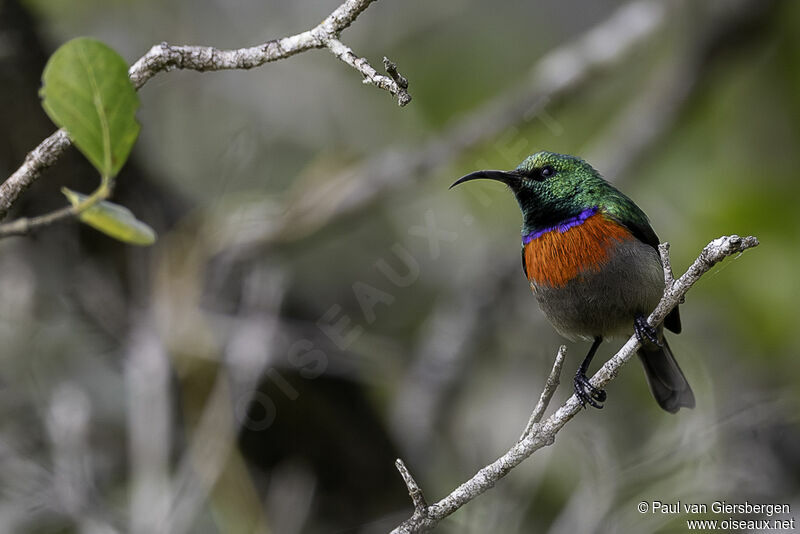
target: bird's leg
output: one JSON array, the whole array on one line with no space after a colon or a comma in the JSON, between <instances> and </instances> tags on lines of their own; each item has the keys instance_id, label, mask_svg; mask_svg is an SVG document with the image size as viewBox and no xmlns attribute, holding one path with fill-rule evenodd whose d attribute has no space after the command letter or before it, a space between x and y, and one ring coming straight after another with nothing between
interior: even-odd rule
<instances>
[{"instance_id":1,"label":"bird's leg","mask_svg":"<svg viewBox=\"0 0 800 534\"><path fill-rule=\"evenodd\" d=\"M591 385L586 375L589 366L603 338L599 336L595 338L589 351L577 371L574 378L574 390L582 406L585 407L587 403L596 408L603 408L602 404L606 399L606 392Z\"/></svg>"},{"instance_id":2,"label":"bird's leg","mask_svg":"<svg viewBox=\"0 0 800 534\"><path fill-rule=\"evenodd\" d=\"M649 325L646 318L642 314L635 316L634 325L634 330L638 340L643 345L648 341L660 347L664 345L658 337L657 329Z\"/></svg>"}]
</instances>

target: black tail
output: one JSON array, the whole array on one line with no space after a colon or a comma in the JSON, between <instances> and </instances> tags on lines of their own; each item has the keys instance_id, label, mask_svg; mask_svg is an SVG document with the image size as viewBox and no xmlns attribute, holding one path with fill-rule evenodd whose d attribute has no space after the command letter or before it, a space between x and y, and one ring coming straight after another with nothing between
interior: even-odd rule
<instances>
[{"instance_id":1,"label":"black tail","mask_svg":"<svg viewBox=\"0 0 800 534\"><path fill-rule=\"evenodd\" d=\"M682 407L693 408L695 404L694 395L689 385L671 351L665 339L663 339L663 347L652 345L639 349L638 354L643 365L649 387L658 404L665 410L671 413L675 413Z\"/></svg>"}]
</instances>

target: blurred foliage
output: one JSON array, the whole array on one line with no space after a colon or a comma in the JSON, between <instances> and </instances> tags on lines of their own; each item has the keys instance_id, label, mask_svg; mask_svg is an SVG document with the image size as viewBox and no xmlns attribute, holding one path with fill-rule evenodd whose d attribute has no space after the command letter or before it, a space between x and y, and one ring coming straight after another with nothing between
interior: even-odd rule
<instances>
[{"instance_id":1,"label":"blurred foliage","mask_svg":"<svg viewBox=\"0 0 800 534\"><path fill-rule=\"evenodd\" d=\"M325 193L325 184L386 149L410 158L462 117L526 80L541 55L583 34L624 2L381 1L368 8L342 39L375 64L386 54L411 81L412 104L402 109L325 52L305 54L249 72L161 74L140 91L142 133L114 197L156 228L160 241L149 250L129 248L68 223L27 239L0 241L0 411L0 488L0 531L69 532L85 529L63 510L47 476L57 458L46 418L56 388L71 383L90 400L88 457L96 478L85 509L126 529L130 463L126 366L138 350L133 333L144 316L152 320L169 356L173 439L168 461L176 472L224 360L240 355L266 358L267 372L260 378L233 366L228 374L235 408L239 383L260 382L258 402L236 408L252 422L275 416L267 429L245 428L207 505L202 507L191 532L387 532L411 511L401 480L393 471L394 457L404 457L432 502L506 450L520 434L561 340L544 320L519 269L519 214L513 199L502 187L476 185L476 194L446 190L456 177L481 167L511 168L527 154L543 148L595 158L631 102L651 88L654 74L690 49L691 37L713 30L727 2L679 3L666 27L618 65L596 72L591 81L505 131L434 171L413 187L390 188L375 205L267 246L244 239L280 225L295 200ZM697 502L781 502L800 510L800 456L797 451L800 366L797 314L800 214L795 206L800 190L800 3L784 0L713 51L667 130L613 181L647 212L660 238L672 244L673 267L680 274L708 241L722 234L755 234L763 244L740 259L727 260L699 282L682 308L684 331L669 341L698 397L698 408L670 417L652 402L637 362L629 364L609 389L606 409L580 414L550 446L441 525L440 532L686 532L684 516L640 515L635 506L642 500ZM27 0L48 50L78 34L106 41L130 63L159 41L241 47L308 28L339 4L286 0L68 3ZM4 117L0 162L6 176L50 129L45 116ZM58 185L81 189L90 175L78 163L65 159L31 190L19 212L40 213L58 204ZM398 247L412 257L419 276L401 288L375 265L382 259L399 274L408 270ZM570 395L568 377L588 347L570 343L564 381L553 402ZM336 343L318 325L348 318L342 332L361 332L349 343ZM441 393L428 433L419 429L429 415L413 409ZM478 298L490 302L467 333L459 330ZM358 282L381 292L367 308L353 289ZM431 222L446 235L433 248L421 229ZM40 65L27 91L3 100L35 99ZM277 273L281 304L261 287ZM466 337L469 342L450 359L435 358ZM600 359L614 353L620 340L602 346ZM422 392L406 399L410 382Z\"/></svg>"}]
</instances>

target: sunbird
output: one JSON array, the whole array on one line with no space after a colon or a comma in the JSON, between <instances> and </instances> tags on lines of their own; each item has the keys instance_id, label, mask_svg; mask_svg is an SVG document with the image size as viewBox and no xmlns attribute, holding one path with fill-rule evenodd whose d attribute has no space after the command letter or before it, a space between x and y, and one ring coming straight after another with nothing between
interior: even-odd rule
<instances>
[{"instance_id":1,"label":"sunbird","mask_svg":"<svg viewBox=\"0 0 800 534\"><path fill-rule=\"evenodd\" d=\"M605 391L591 385L586 373L597 350L604 338L635 333L641 344L638 354L652 395L664 410L674 414L682 407L694 408L694 395L663 334L663 326L678 334L682 329L677 306L657 328L650 326L646 318L659 302L665 289L663 269L658 249L659 241L645 213L629 198L609 183L590 165L578 157L543 151L529 156L512 171L482 170L461 177L451 187L476 179L488 179L505 183L514 194L523 215L522 238L522 267L543 313L559 334L572 341L583 340L594 342L574 376L574 390L582 406L602 408L607 396Z\"/></svg>"}]
</instances>

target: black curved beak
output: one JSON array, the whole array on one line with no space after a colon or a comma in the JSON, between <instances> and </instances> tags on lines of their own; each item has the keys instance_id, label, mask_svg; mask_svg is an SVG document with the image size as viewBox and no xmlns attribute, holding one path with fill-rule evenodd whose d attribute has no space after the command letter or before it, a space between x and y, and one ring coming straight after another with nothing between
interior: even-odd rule
<instances>
[{"instance_id":1,"label":"black curved beak","mask_svg":"<svg viewBox=\"0 0 800 534\"><path fill-rule=\"evenodd\" d=\"M471 173L460 178L450 186L450 189L465 182L477 179L486 179L498 181L506 184L515 189L520 182L520 176L516 173L512 171L486 170L482 170Z\"/></svg>"}]
</instances>

